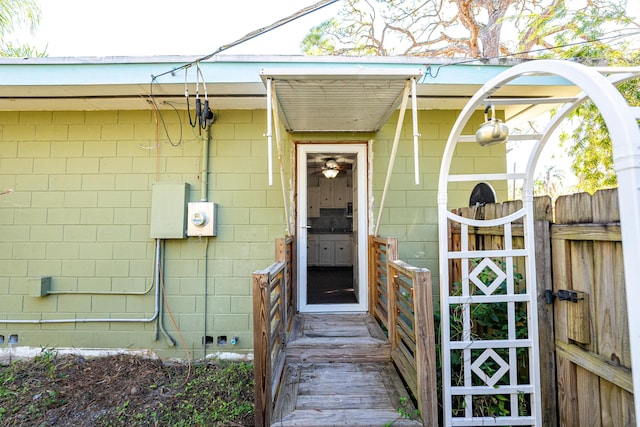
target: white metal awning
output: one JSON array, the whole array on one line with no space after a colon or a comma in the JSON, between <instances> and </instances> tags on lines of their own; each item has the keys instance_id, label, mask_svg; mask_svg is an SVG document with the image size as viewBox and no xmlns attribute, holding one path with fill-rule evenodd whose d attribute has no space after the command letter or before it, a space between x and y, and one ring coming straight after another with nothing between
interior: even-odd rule
<instances>
[{"instance_id":1,"label":"white metal awning","mask_svg":"<svg viewBox=\"0 0 640 427\"><path fill-rule=\"evenodd\" d=\"M330 70L323 69L322 74L306 69L261 69L261 76L266 86L270 80L274 89L283 126L287 131L296 132L374 132L379 130L399 105L407 80L422 77L423 69L418 67L378 68L377 69L354 67L348 69L342 68Z\"/></svg>"}]
</instances>

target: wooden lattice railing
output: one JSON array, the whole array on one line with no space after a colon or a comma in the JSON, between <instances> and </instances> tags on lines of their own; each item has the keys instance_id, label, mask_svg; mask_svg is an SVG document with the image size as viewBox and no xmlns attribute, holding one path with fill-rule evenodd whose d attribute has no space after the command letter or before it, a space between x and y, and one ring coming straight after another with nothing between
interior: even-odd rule
<instances>
[{"instance_id":1,"label":"wooden lattice railing","mask_svg":"<svg viewBox=\"0 0 640 427\"><path fill-rule=\"evenodd\" d=\"M376 320L388 330L388 311L387 288L387 260L394 260L398 258L396 238L384 238L369 236L369 245L369 310Z\"/></svg>"},{"instance_id":2,"label":"wooden lattice railing","mask_svg":"<svg viewBox=\"0 0 640 427\"><path fill-rule=\"evenodd\" d=\"M386 239L370 237L370 268L371 296L370 305L372 314L387 330L391 346L392 359L416 400L425 425L438 425L437 382L431 274L428 269L414 267L397 259L397 240L393 238Z\"/></svg>"},{"instance_id":3,"label":"wooden lattice railing","mask_svg":"<svg viewBox=\"0 0 640 427\"><path fill-rule=\"evenodd\" d=\"M294 262L294 241L292 237L276 239L276 261L266 269L253 272L254 351L255 401L255 426L269 426L274 404L284 367L286 358L285 347L291 328L292 320L296 310L295 303L295 272L293 268Z\"/></svg>"}]
</instances>

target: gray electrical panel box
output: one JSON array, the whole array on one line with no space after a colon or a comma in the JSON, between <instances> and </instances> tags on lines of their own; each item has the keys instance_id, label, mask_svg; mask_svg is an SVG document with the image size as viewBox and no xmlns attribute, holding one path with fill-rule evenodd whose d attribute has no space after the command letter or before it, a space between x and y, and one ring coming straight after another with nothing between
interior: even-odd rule
<instances>
[{"instance_id":1,"label":"gray electrical panel box","mask_svg":"<svg viewBox=\"0 0 640 427\"><path fill-rule=\"evenodd\" d=\"M156 239L181 239L185 238L186 226L186 212L189 189L189 183L154 183L152 189L150 237Z\"/></svg>"}]
</instances>

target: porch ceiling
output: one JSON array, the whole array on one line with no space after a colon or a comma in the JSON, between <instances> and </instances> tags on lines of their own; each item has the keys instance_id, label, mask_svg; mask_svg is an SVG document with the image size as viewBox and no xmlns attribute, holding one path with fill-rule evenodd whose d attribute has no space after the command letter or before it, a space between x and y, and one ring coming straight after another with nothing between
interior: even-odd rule
<instances>
[{"instance_id":1,"label":"porch ceiling","mask_svg":"<svg viewBox=\"0 0 640 427\"><path fill-rule=\"evenodd\" d=\"M323 70L322 74L291 70L262 70L261 75L266 86L271 78L278 105L281 119L285 128L292 132L374 132L379 130L399 105L406 82L413 77L419 78L423 74L419 68L409 70L405 67L400 70L366 70L358 69L348 72L342 70L334 72Z\"/></svg>"}]
</instances>

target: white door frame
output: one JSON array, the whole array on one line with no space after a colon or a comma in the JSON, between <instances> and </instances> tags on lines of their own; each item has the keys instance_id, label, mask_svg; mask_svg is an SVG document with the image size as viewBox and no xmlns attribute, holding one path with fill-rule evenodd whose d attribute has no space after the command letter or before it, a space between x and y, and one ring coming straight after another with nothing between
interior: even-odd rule
<instances>
[{"instance_id":1,"label":"white door frame","mask_svg":"<svg viewBox=\"0 0 640 427\"><path fill-rule=\"evenodd\" d=\"M297 222L297 260L298 308L300 312L366 312L368 308L368 214L367 194L369 186L367 179L367 163L368 143L350 144L338 143L334 144L329 143L325 144L297 144ZM307 156L312 153L356 154L357 172L358 192L353 196L357 198L356 202L359 207L357 211L357 238L358 294L356 304L307 304L307 238L308 232L307 203Z\"/></svg>"}]
</instances>

